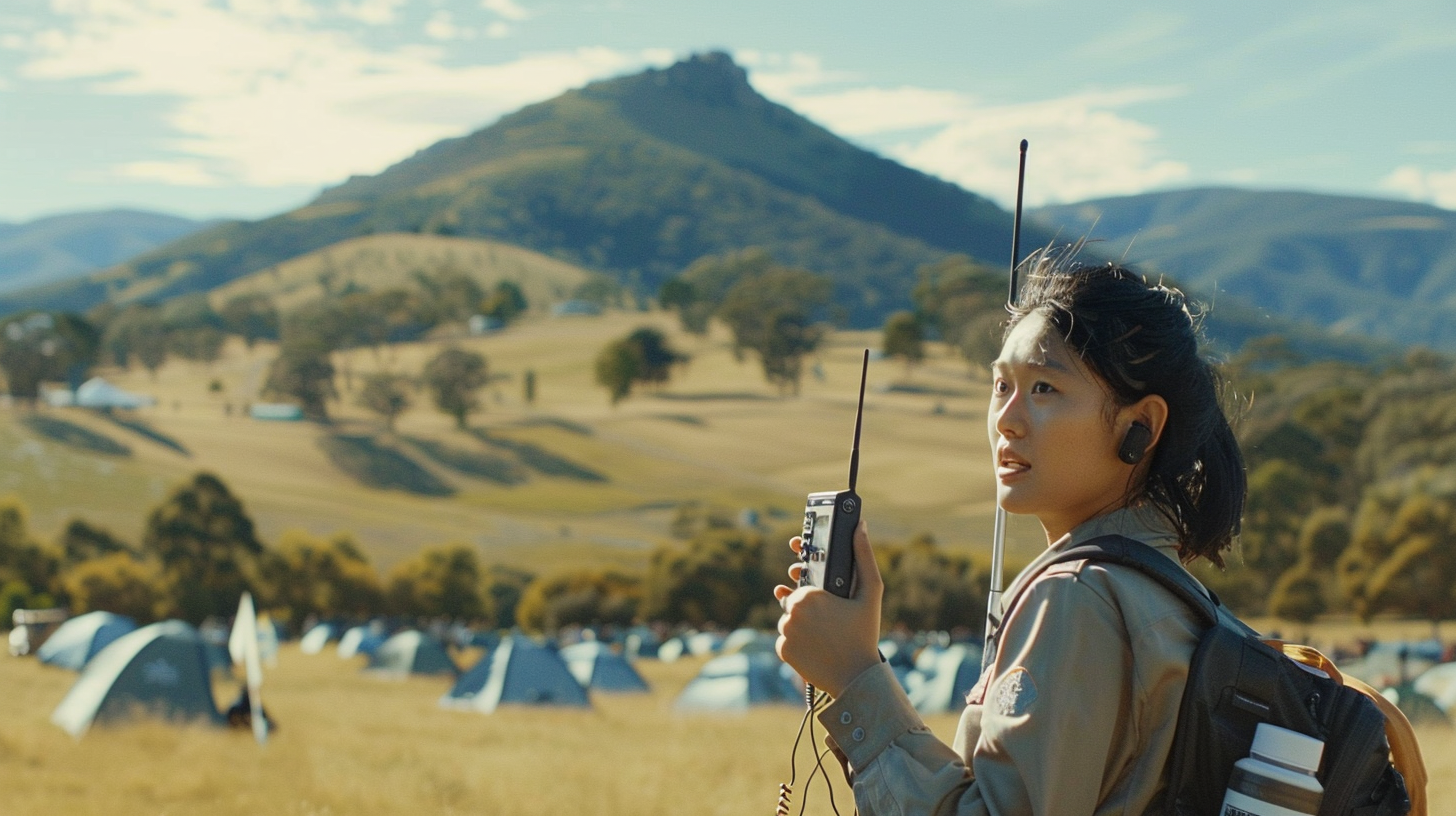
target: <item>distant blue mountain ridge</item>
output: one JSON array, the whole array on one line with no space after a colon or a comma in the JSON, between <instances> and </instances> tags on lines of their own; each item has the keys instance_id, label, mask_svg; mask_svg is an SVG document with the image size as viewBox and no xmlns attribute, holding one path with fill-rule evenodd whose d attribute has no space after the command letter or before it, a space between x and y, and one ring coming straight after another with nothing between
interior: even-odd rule
<instances>
[{"instance_id":1,"label":"distant blue mountain ridge","mask_svg":"<svg viewBox=\"0 0 1456 816\"><path fill-rule=\"evenodd\" d=\"M117 264L216 223L139 210L116 209L55 215L21 223L0 223L0 293L8 293L62 281Z\"/></svg>"}]
</instances>

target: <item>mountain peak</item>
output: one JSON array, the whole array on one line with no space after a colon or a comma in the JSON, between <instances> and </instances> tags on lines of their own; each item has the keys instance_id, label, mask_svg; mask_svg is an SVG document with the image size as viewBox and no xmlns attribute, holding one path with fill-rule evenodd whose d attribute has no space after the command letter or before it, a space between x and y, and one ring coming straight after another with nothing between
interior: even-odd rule
<instances>
[{"instance_id":1,"label":"mountain peak","mask_svg":"<svg viewBox=\"0 0 1456 816\"><path fill-rule=\"evenodd\" d=\"M588 95L622 96L627 97L645 93L658 100L665 94L691 99L698 105L738 107L762 106L765 100L749 85L747 71L735 63L729 54L720 51L693 54L663 69L650 69L638 74L594 83L586 89Z\"/></svg>"}]
</instances>

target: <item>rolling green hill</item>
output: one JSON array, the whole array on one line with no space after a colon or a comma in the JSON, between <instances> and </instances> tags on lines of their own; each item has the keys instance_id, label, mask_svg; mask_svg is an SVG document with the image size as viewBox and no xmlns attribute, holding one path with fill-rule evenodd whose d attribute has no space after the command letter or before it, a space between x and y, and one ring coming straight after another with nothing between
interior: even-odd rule
<instances>
[{"instance_id":1,"label":"rolling green hill","mask_svg":"<svg viewBox=\"0 0 1456 816\"><path fill-rule=\"evenodd\" d=\"M753 246L766 247L779 261L833 276L836 302L849 325L875 326L890 310L907 307L914 268L952 252L964 252L992 263L1004 263L1010 248L1011 216L985 199L862 150L753 91L744 72L724 54L705 54L662 69L593 84L521 110L470 136L439 142L375 176L354 178L323 193L311 205L264 220L221 224L75 284L24 293L0 302L0 312L31 306L82 309L103 301L160 300L187 292L206 291L317 249L362 235L405 232L488 238L520 245L610 275L647 294L698 257Z\"/></svg>"},{"instance_id":2,"label":"rolling green hill","mask_svg":"<svg viewBox=\"0 0 1456 816\"><path fill-rule=\"evenodd\" d=\"M1456 350L1456 213L1417 203L1292 192L1260 192L1231 189L1195 189L1089 201L1038 209L1033 216L1045 226L1067 235L1088 235L1103 242L1104 255L1125 256L1148 271L1165 273L1225 304L1252 307L1263 313L1326 327L1337 336L1370 336L1404 345L1421 344L1447 352Z\"/></svg>"}]
</instances>

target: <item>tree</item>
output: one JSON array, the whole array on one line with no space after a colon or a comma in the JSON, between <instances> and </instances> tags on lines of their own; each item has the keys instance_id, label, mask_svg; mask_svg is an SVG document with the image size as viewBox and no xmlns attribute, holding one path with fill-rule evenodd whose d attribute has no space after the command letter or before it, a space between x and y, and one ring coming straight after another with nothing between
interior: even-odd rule
<instances>
[{"instance_id":1,"label":"tree","mask_svg":"<svg viewBox=\"0 0 1456 816\"><path fill-rule=\"evenodd\" d=\"M668 381L673 366L685 363L689 358L670 347L661 331L651 327L640 327L621 340L611 343L600 352L595 363L596 382L608 389L612 405L629 395L634 384L639 383L656 386Z\"/></svg>"},{"instance_id":2,"label":"tree","mask_svg":"<svg viewBox=\"0 0 1456 816\"><path fill-rule=\"evenodd\" d=\"M218 477L206 472L199 472L187 483L179 487L148 516L142 543L143 553L158 560L167 578L180 617L197 624L209 616L227 617L234 612L242 591L254 589L262 547L256 536L254 525L241 503Z\"/></svg>"},{"instance_id":3,"label":"tree","mask_svg":"<svg viewBox=\"0 0 1456 816\"><path fill-rule=\"evenodd\" d=\"M60 568L60 559L56 553L36 540L29 531L25 507L16 499L2 499L0 503L0 585L6 586L5 595L26 605L51 606ZM7 624L10 618L3 619Z\"/></svg>"},{"instance_id":4,"label":"tree","mask_svg":"<svg viewBox=\"0 0 1456 816\"><path fill-rule=\"evenodd\" d=\"M701 530L690 539L658 547L650 557L640 614L643 619L686 623L695 626L711 624L735 628L748 620L754 607L770 596L772 587L782 575L772 575L766 568L765 537L756 531L711 526Z\"/></svg>"},{"instance_id":5,"label":"tree","mask_svg":"<svg viewBox=\"0 0 1456 816\"><path fill-rule=\"evenodd\" d=\"M119 553L134 555L134 550L129 544L117 538L108 530L93 526L81 519L75 518L68 523L57 542L68 565L74 565L89 560Z\"/></svg>"},{"instance_id":6,"label":"tree","mask_svg":"<svg viewBox=\"0 0 1456 816\"><path fill-rule=\"evenodd\" d=\"M610 625L628 626L635 617L641 594L641 579L615 571L577 570L533 581L522 596L517 612L518 623L530 630L540 632L554 632L567 625L597 626Z\"/></svg>"},{"instance_id":7,"label":"tree","mask_svg":"<svg viewBox=\"0 0 1456 816\"><path fill-rule=\"evenodd\" d=\"M101 610L129 616L144 624L157 620L167 614L169 603L166 581L154 561L140 561L126 553L114 552L78 564L67 571L61 579L74 613Z\"/></svg>"},{"instance_id":8,"label":"tree","mask_svg":"<svg viewBox=\"0 0 1456 816\"><path fill-rule=\"evenodd\" d=\"M917 283L912 292L912 300L922 324L960 352L963 358L979 367L987 367L999 350L999 329L1005 320L1006 291L1004 274L976 262L964 255L952 255L917 270Z\"/></svg>"},{"instance_id":9,"label":"tree","mask_svg":"<svg viewBox=\"0 0 1456 816\"><path fill-rule=\"evenodd\" d=\"M475 280L457 268L447 266L432 273L416 271L413 276L421 291L421 316L429 326L448 322L463 322L476 313L485 298L485 292Z\"/></svg>"},{"instance_id":10,"label":"tree","mask_svg":"<svg viewBox=\"0 0 1456 816\"><path fill-rule=\"evenodd\" d=\"M640 376L640 361L634 349L625 340L618 340L609 344L600 351L594 363L595 381L608 390L611 404L615 405L629 395L633 384Z\"/></svg>"},{"instance_id":11,"label":"tree","mask_svg":"<svg viewBox=\"0 0 1456 816\"><path fill-rule=\"evenodd\" d=\"M226 338L222 331L210 326L201 326L170 331L167 338L167 348L181 358L209 364L217 361L220 357Z\"/></svg>"},{"instance_id":12,"label":"tree","mask_svg":"<svg viewBox=\"0 0 1456 816\"><path fill-rule=\"evenodd\" d=\"M10 397L32 403L39 395L40 382L52 380L66 381L73 386L83 381L85 371L94 363L100 342L99 332L88 322L79 316L66 313L34 312L9 319L0 324L0 368L4 371Z\"/></svg>"},{"instance_id":13,"label":"tree","mask_svg":"<svg viewBox=\"0 0 1456 816\"><path fill-rule=\"evenodd\" d=\"M413 559L400 563L390 574L387 584L387 595L390 606L398 614L420 617L443 617L455 620L488 620L493 613L487 596L482 592L481 571L475 549L462 545L427 548Z\"/></svg>"},{"instance_id":14,"label":"tree","mask_svg":"<svg viewBox=\"0 0 1456 816\"><path fill-rule=\"evenodd\" d=\"M943 630L970 625L985 618L985 603L990 587L989 574L975 570L971 560L942 553L931 535L921 535L903 547L876 547L877 561L882 563L886 590L882 618L886 625L903 625L915 631Z\"/></svg>"},{"instance_id":15,"label":"tree","mask_svg":"<svg viewBox=\"0 0 1456 816\"><path fill-rule=\"evenodd\" d=\"M924 360L923 329L921 322L912 312L900 311L893 314L887 319L883 330L882 349L886 356L902 359L908 369Z\"/></svg>"},{"instance_id":16,"label":"tree","mask_svg":"<svg viewBox=\"0 0 1456 816\"><path fill-rule=\"evenodd\" d=\"M220 310L219 315L226 330L241 337L249 350L258 340L278 340L280 324L279 314L271 299L266 295L259 293L249 293L236 296L228 300Z\"/></svg>"},{"instance_id":17,"label":"tree","mask_svg":"<svg viewBox=\"0 0 1456 816\"><path fill-rule=\"evenodd\" d=\"M1308 564L1301 563L1284 573L1275 584L1269 602L1269 612L1282 619L1308 624L1327 609L1321 583Z\"/></svg>"},{"instance_id":18,"label":"tree","mask_svg":"<svg viewBox=\"0 0 1456 816\"><path fill-rule=\"evenodd\" d=\"M802 358L816 349L824 336L825 329L813 320L814 311L828 304L831 283L827 278L802 270L774 266L760 273L744 276L727 292L718 313L734 334L734 353L755 352L760 359L766 378L781 391L797 394L802 370Z\"/></svg>"},{"instance_id":19,"label":"tree","mask_svg":"<svg viewBox=\"0 0 1456 816\"><path fill-rule=\"evenodd\" d=\"M535 579L535 574L517 568L499 564L495 564L486 569L481 583L483 593L489 607L494 612L494 624L497 629L508 629L519 625L517 614L518 607L527 589Z\"/></svg>"},{"instance_id":20,"label":"tree","mask_svg":"<svg viewBox=\"0 0 1456 816\"><path fill-rule=\"evenodd\" d=\"M324 541L297 529L283 533L276 548L267 552L262 562L261 577L269 606L283 610L294 628L298 630L309 617L326 618L343 616L362 617L379 612L383 606L383 594L377 574L353 540L345 533Z\"/></svg>"},{"instance_id":21,"label":"tree","mask_svg":"<svg viewBox=\"0 0 1456 816\"><path fill-rule=\"evenodd\" d=\"M327 350L317 343L302 341L290 342L286 339L272 364L264 388L264 393L271 396L296 399L305 416L320 421L328 421L327 400L338 397L334 384L335 371Z\"/></svg>"},{"instance_id":22,"label":"tree","mask_svg":"<svg viewBox=\"0 0 1456 816\"><path fill-rule=\"evenodd\" d=\"M526 405L533 406L536 398L536 375L533 369L527 369L524 374L523 379L523 398Z\"/></svg>"},{"instance_id":23,"label":"tree","mask_svg":"<svg viewBox=\"0 0 1456 816\"><path fill-rule=\"evenodd\" d=\"M488 296L481 303L481 313L499 320L502 325L508 324L528 309L528 303L519 285L512 281L503 280L497 283Z\"/></svg>"},{"instance_id":24,"label":"tree","mask_svg":"<svg viewBox=\"0 0 1456 816\"><path fill-rule=\"evenodd\" d=\"M386 429L392 433L396 418L409 407L410 401L407 389L408 378L395 374L382 372L370 374L366 377L359 396L359 405L381 416L384 420Z\"/></svg>"},{"instance_id":25,"label":"tree","mask_svg":"<svg viewBox=\"0 0 1456 816\"><path fill-rule=\"evenodd\" d=\"M438 409L454 418L458 429L465 430L467 416L480 408L476 392L488 381L487 360L481 354L452 347L443 350L426 363L422 377L425 386L429 390Z\"/></svg>"}]
</instances>

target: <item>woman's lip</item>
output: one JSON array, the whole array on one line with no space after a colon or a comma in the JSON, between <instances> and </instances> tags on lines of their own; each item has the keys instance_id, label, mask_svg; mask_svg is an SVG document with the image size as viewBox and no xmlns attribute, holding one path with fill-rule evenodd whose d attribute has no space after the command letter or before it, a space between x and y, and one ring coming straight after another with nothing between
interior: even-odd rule
<instances>
[{"instance_id":1,"label":"woman's lip","mask_svg":"<svg viewBox=\"0 0 1456 816\"><path fill-rule=\"evenodd\" d=\"M1030 466L1024 463L1015 461L1004 460L998 464L996 471L998 479L1005 481L1015 478L1031 470Z\"/></svg>"}]
</instances>

